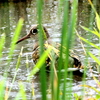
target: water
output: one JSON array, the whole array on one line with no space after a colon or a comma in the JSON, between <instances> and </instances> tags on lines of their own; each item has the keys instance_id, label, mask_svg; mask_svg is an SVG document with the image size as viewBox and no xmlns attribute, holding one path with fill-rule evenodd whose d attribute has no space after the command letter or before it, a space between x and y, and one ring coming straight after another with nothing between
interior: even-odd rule
<instances>
[{"instance_id":1,"label":"water","mask_svg":"<svg viewBox=\"0 0 100 100\"><path fill-rule=\"evenodd\" d=\"M7 62L5 62L9 59L8 56L10 43L14 33L16 27L17 21L18 23L19 18L23 17L24 19L24 23L23 28L21 34L19 38L25 35L29 32L30 27L31 27L37 23L36 4L37 3L33 0L29 0L25 2L16 2L0 3L0 34L1 36L4 32L6 35L6 42L4 48L2 61L0 65L0 80L4 79L3 78L3 73L5 69L5 66L7 66ZM33 86L34 87L36 94L35 92L35 97L37 100L41 97L40 92L39 86L39 81L38 76L33 77L34 81L32 82L27 82L27 77L29 73L29 72L34 65L32 59L31 61L31 56L33 45L31 40L26 40L19 44L18 45L15 51L13 56L12 61L10 64L8 72L8 78L6 83L8 88L11 87L12 80L14 75L15 75L15 65L17 61L18 56L20 52L21 47L23 46L24 48L21 62L20 67L17 74L16 79L13 85L9 100L13 100L16 96L17 93L19 89L19 85L18 84L20 81L24 83L26 94L27 92L27 96L28 100L31 100L32 98L32 94L31 94ZM45 2L43 14L43 23L44 25L47 29L50 35L54 40L55 41L59 41L61 25L61 23L58 19L57 14L58 1L54 0L48 1L50 0L46 0ZM79 2L78 7L78 20L77 27L78 33L82 36L86 37L89 34L83 30L80 26L81 25L88 27L89 23L90 16L89 15L91 11L90 10L90 5L84 0L83 2ZM75 42L76 42L74 47L73 48L73 49L80 58L84 65L84 63L86 58L84 54L84 52L82 48L79 40L78 37L76 37ZM73 84L73 88L72 88L74 93L78 93L80 96L81 94L80 90L82 90L82 87L78 85L82 84L81 80L80 82L76 81ZM97 87L97 85L95 81L90 77L92 75L88 75L88 78L86 78L86 84L91 85L95 87ZM91 95L96 93L93 90L89 89L88 89L87 95ZM92 63L93 64L89 66L92 66L95 70L95 65L94 61L90 58L88 58L90 63ZM93 36L92 39L93 42L97 44L98 44L98 40L97 38ZM98 56L98 51L95 50L97 49L92 48L91 50L94 54ZM26 65L26 57L28 57L29 68L27 70ZM99 7L97 6L98 11L99 13ZM96 72L95 76L99 75ZM62 15L60 17L62 20Z\"/></svg>"}]
</instances>

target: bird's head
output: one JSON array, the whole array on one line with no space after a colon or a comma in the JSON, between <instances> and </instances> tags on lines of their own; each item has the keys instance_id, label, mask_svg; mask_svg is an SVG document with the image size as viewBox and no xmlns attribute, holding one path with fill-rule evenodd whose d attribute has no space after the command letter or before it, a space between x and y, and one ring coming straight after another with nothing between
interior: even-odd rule
<instances>
[{"instance_id":1,"label":"bird's head","mask_svg":"<svg viewBox=\"0 0 100 100\"><path fill-rule=\"evenodd\" d=\"M37 41L39 40L39 36L38 33L41 32L42 34L44 39L46 40L50 37L49 36L48 32L44 26L41 26L41 31L39 29L39 25L35 25L37 26L33 26L30 30L28 34L17 41L16 44L17 44L22 41L27 39L32 38Z\"/></svg>"}]
</instances>

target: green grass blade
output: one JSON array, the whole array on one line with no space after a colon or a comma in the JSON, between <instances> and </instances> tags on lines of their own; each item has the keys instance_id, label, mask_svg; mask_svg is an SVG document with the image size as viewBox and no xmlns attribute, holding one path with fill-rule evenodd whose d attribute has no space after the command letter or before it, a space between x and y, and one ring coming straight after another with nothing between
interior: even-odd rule
<instances>
[{"instance_id":1,"label":"green grass blade","mask_svg":"<svg viewBox=\"0 0 100 100\"><path fill-rule=\"evenodd\" d=\"M23 47L22 47L17 61L16 67L16 71L15 71L13 79L11 83L12 83L8 92L8 97L9 99L9 95L11 91L16 78L18 70L20 63L23 50Z\"/></svg>"},{"instance_id":2,"label":"green grass blade","mask_svg":"<svg viewBox=\"0 0 100 100\"><path fill-rule=\"evenodd\" d=\"M91 1L92 0L88 0L91 6L95 13L96 17L96 23L97 27L99 30L100 32L100 18L94 6Z\"/></svg>"},{"instance_id":3,"label":"green grass blade","mask_svg":"<svg viewBox=\"0 0 100 100\"><path fill-rule=\"evenodd\" d=\"M25 90L26 90L22 82L19 82L19 89L20 89L15 99L13 100L21 100L19 99L23 100L27 100L26 94Z\"/></svg>"},{"instance_id":4,"label":"green grass blade","mask_svg":"<svg viewBox=\"0 0 100 100\"><path fill-rule=\"evenodd\" d=\"M68 15L69 9L68 10L69 6L69 5L68 1L65 1L63 15L63 20L62 29L61 42L60 51L60 55L58 56L60 56L58 64L58 72L59 70L58 75L58 86L57 91L58 89L57 94L57 100L60 100L60 96L59 93L60 95L60 91L61 77L61 71L63 64L63 57L62 59L63 55L63 46L67 45L66 44L65 40L66 42L66 35L68 27ZM63 2L60 0L59 2L60 4ZM60 5L60 6L61 6L62 5Z\"/></svg>"},{"instance_id":5,"label":"green grass blade","mask_svg":"<svg viewBox=\"0 0 100 100\"><path fill-rule=\"evenodd\" d=\"M46 36L42 34L44 34L42 28L43 30L42 25L42 18L43 6L44 0L37 0L37 16L38 20L37 18L38 23L39 33L39 40L40 50L39 48L40 52L40 56L41 56L44 50L44 36ZM41 86L41 90L42 98L40 99L44 100L47 100L47 95L46 88L47 90L46 83L46 75L45 68L45 64L43 64L40 70L40 81L41 85L39 86Z\"/></svg>"},{"instance_id":6,"label":"green grass blade","mask_svg":"<svg viewBox=\"0 0 100 100\"><path fill-rule=\"evenodd\" d=\"M79 38L88 44L94 47L95 47L95 48L100 50L100 47L99 47L93 43L80 36L79 37Z\"/></svg>"},{"instance_id":7,"label":"green grass blade","mask_svg":"<svg viewBox=\"0 0 100 100\"><path fill-rule=\"evenodd\" d=\"M5 42L5 34L3 34L0 38L0 58L2 58L2 54L4 53L2 53Z\"/></svg>"},{"instance_id":8,"label":"green grass blade","mask_svg":"<svg viewBox=\"0 0 100 100\"><path fill-rule=\"evenodd\" d=\"M100 60L90 52L87 53L91 56L90 57L94 59L94 62L95 60L98 64L99 66L100 64Z\"/></svg>"},{"instance_id":9,"label":"green grass blade","mask_svg":"<svg viewBox=\"0 0 100 100\"><path fill-rule=\"evenodd\" d=\"M100 32L100 18L98 14L96 12L96 23L99 30Z\"/></svg>"},{"instance_id":10,"label":"green grass blade","mask_svg":"<svg viewBox=\"0 0 100 100\"><path fill-rule=\"evenodd\" d=\"M6 99L5 94L5 85L6 81L5 80L1 80L3 81L0 81L0 100L4 100L4 96Z\"/></svg>"},{"instance_id":11,"label":"green grass blade","mask_svg":"<svg viewBox=\"0 0 100 100\"><path fill-rule=\"evenodd\" d=\"M23 23L23 19L21 17L21 20L20 18L16 28L15 32L12 38L12 41L10 46L10 50L8 55L10 59L9 60L8 62L10 62L15 49L16 45L15 44L18 39L19 36L22 28Z\"/></svg>"},{"instance_id":12,"label":"green grass blade","mask_svg":"<svg viewBox=\"0 0 100 100\"><path fill-rule=\"evenodd\" d=\"M8 56L9 57L8 62L8 67L5 67L5 69L4 76L7 77L7 70L9 69L9 65L11 61L11 59L13 55L16 45L15 44L18 39L20 33L22 28L23 20L22 18L21 18L18 23L14 34L12 38L11 45L10 46L10 50Z\"/></svg>"},{"instance_id":13,"label":"green grass blade","mask_svg":"<svg viewBox=\"0 0 100 100\"><path fill-rule=\"evenodd\" d=\"M94 31L90 30L90 29L83 26L81 26L83 29L87 31L92 33L100 38L100 34L95 28Z\"/></svg>"},{"instance_id":14,"label":"green grass blade","mask_svg":"<svg viewBox=\"0 0 100 100\"><path fill-rule=\"evenodd\" d=\"M90 56L99 66L97 66L97 71L100 73L100 60L94 55L90 52L87 53L90 55Z\"/></svg>"},{"instance_id":15,"label":"green grass blade","mask_svg":"<svg viewBox=\"0 0 100 100\"><path fill-rule=\"evenodd\" d=\"M83 87L87 87L92 89L98 93L100 94L100 91L94 87L87 85L82 85Z\"/></svg>"},{"instance_id":16,"label":"green grass blade","mask_svg":"<svg viewBox=\"0 0 100 100\"><path fill-rule=\"evenodd\" d=\"M22 100L27 100L25 90L26 90L23 84L24 83L19 82L21 83L19 83L20 91L19 91L22 98Z\"/></svg>"},{"instance_id":17,"label":"green grass blade","mask_svg":"<svg viewBox=\"0 0 100 100\"><path fill-rule=\"evenodd\" d=\"M16 66L16 70L19 68L21 60L23 49L23 47L22 47L18 58Z\"/></svg>"},{"instance_id":18,"label":"green grass blade","mask_svg":"<svg viewBox=\"0 0 100 100\"><path fill-rule=\"evenodd\" d=\"M67 98L66 95L66 82L69 84L70 91L68 91L69 93L68 94L71 94L72 90L72 81L69 81L71 82L66 81L66 77L67 77L68 73L66 73L68 69L69 58L68 54L69 56L69 50L71 47L72 41L73 43L73 38L72 37L74 36L74 32L76 27L77 15L77 10L78 0L74 0L72 4L71 14L70 19L69 25L70 27L68 29L67 38L65 39L67 39L66 43L67 41L66 45L67 49L66 50L66 60L64 68L65 69L64 76L64 81L63 94L64 92L63 96L63 100L69 99L68 100L72 99L70 95L69 97L67 94ZM72 77L72 76L73 75L69 76Z\"/></svg>"}]
</instances>

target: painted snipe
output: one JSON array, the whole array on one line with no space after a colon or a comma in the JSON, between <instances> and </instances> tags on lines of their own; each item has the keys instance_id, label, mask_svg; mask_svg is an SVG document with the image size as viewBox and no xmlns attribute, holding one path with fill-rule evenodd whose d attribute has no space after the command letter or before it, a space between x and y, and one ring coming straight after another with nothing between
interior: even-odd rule
<instances>
[{"instance_id":1,"label":"painted snipe","mask_svg":"<svg viewBox=\"0 0 100 100\"><path fill-rule=\"evenodd\" d=\"M29 32L29 34L28 34L22 38L17 41L16 44L17 44L22 41L28 39L32 37L35 41L35 45L33 49L33 52L32 57L35 64L36 64L40 56L39 55L39 42L38 44L39 40L38 36L39 30L38 25L37 25L33 27L32 27ZM80 60L73 56L69 56L69 60L71 60L68 62L71 62L71 66L75 67L76 68L80 68L78 69L82 68L82 65ZM43 25L42 28L44 31L45 35L44 36L44 40L45 42L43 43L47 43L47 41L50 45L50 42L48 40L50 39L50 35L49 35L47 30ZM46 67L50 67L50 63L51 59L48 57L46 60ZM57 55L57 60L59 58Z\"/></svg>"}]
</instances>

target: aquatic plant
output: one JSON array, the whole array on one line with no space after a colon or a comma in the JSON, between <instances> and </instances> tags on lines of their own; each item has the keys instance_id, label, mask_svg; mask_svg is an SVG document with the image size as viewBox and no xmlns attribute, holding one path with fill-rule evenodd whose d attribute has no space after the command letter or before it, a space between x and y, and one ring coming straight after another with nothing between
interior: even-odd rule
<instances>
[{"instance_id":1,"label":"aquatic plant","mask_svg":"<svg viewBox=\"0 0 100 100\"><path fill-rule=\"evenodd\" d=\"M87 67L90 69L90 73L92 73L92 77L95 82L96 82L97 86L98 87L89 86L91 85L86 85L86 83L81 86L85 88L83 89L88 88L93 90L97 93L94 97L93 95L92 98L90 97L86 97L87 99L85 100L89 99L87 100L93 100L91 99L97 100L100 98L100 91L96 88L100 88L100 77L99 72L100 74L100 67L99 69L100 65L100 61L98 57L99 57L99 54L98 55L98 56L94 56L96 55L92 53L89 48L86 48L84 47L86 55L89 57L90 57L95 61L96 65L95 67L97 68L98 75L97 79L93 73L93 70L92 72L91 67ZM99 39L100 41L100 17L95 8L91 1L92 0L88 0L95 14L95 18L96 28L92 26L93 27L91 30L91 27L87 28L83 26L81 26L82 28L90 34L91 34L91 37L93 35L97 37L99 42L100 43ZM94 48L99 52L100 52L100 47L91 41L91 38L90 41L88 37L87 39L83 37L78 34L78 37L88 45L90 45L90 47ZM78 97L77 95L76 98ZM85 95L84 96L85 98Z\"/></svg>"}]
</instances>

